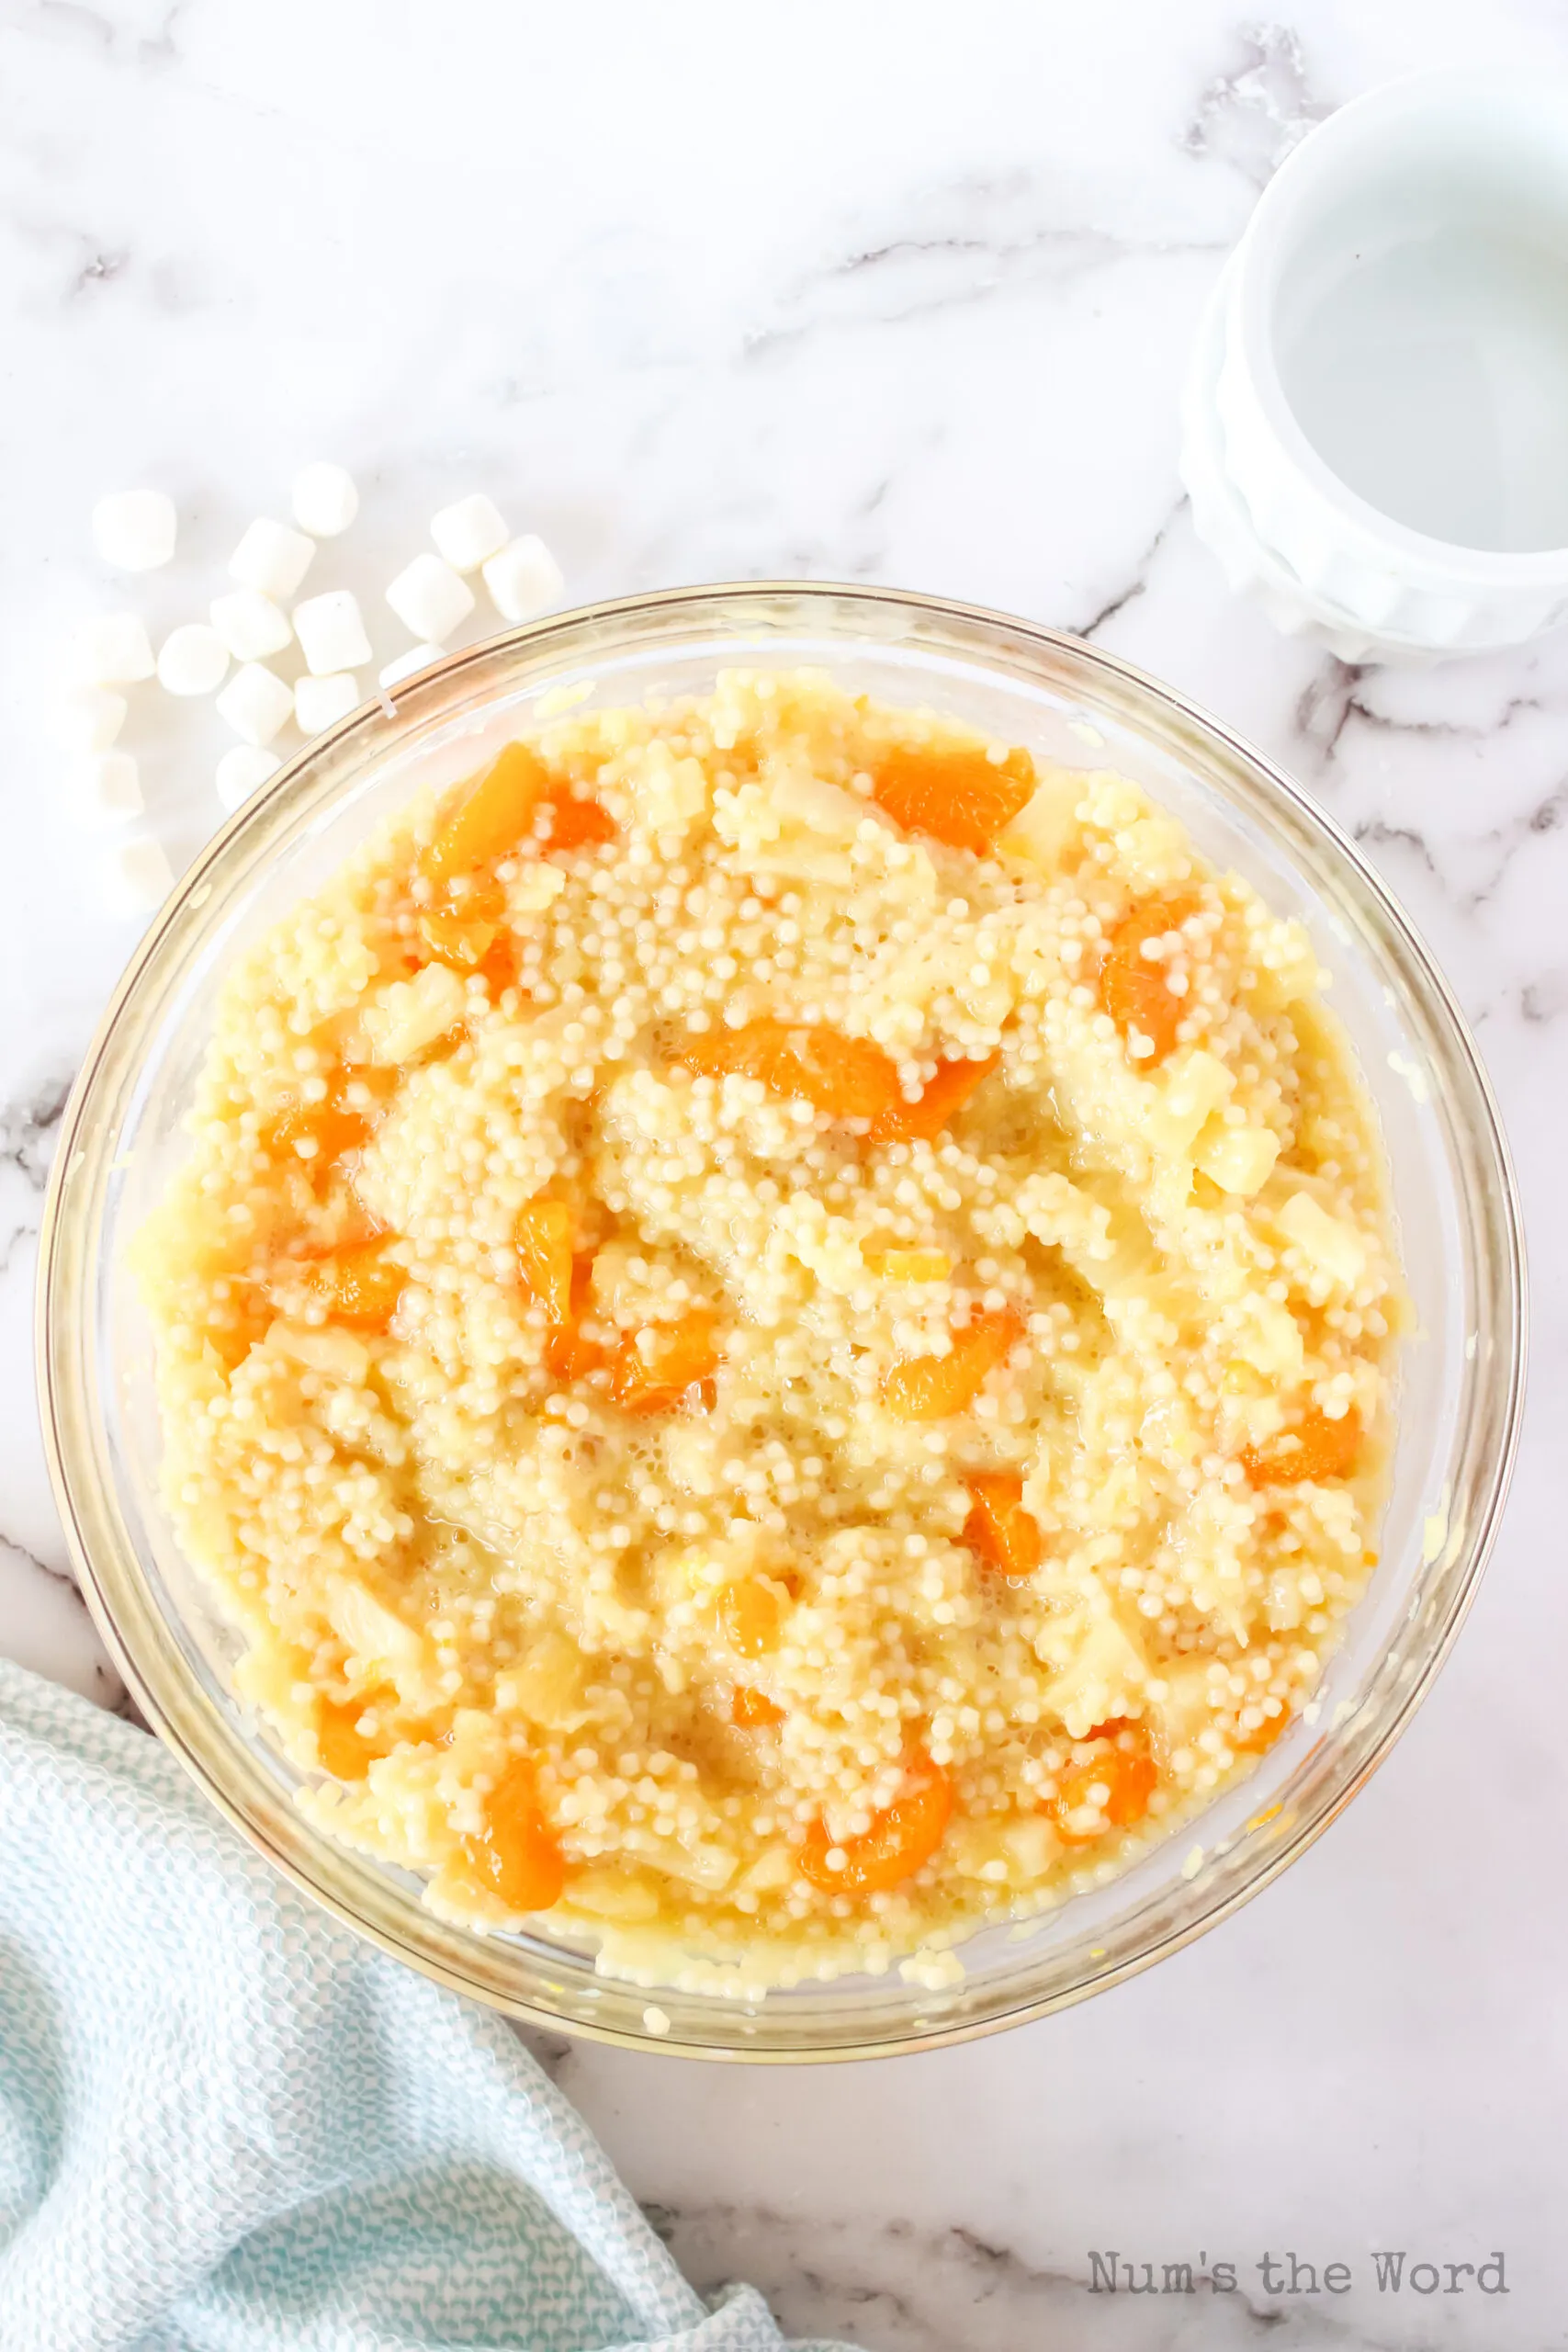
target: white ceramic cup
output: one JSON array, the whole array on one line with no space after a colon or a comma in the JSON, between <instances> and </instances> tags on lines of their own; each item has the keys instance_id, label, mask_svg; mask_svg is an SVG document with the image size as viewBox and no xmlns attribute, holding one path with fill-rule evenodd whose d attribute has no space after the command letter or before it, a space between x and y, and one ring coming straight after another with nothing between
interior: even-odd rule
<instances>
[{"instance_id":1,"label":"white ceramic cup","mask_svg":"<svg viewBox=\"0 0 1568 2352\"><path fill-rule=\"evenodd\" d=\"M1568 84L1492 71L1443 72L1391 84L1340 110L1294 151L1265 192L1216 292L1188 382L1183 466L1199 531L1221 554L1234 584L1257 588L1281 626L1312 631L1350 658L1414 658L1517 644L1568 615Z\"/></svg>"}]
</instances>

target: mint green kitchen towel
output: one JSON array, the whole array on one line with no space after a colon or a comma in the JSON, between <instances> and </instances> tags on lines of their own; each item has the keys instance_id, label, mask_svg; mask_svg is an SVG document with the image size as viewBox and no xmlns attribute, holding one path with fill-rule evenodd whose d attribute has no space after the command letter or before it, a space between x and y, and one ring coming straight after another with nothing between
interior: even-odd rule
<instances>
[{"instance_id":1,"label":"mint green kitchen towel","mask_svg":"<svg viewBox=\"0 0 1568 2352\"><path fill-rule=\"evenodd\" d=\"M576 2112L499 2018L443 1992L344 1932L293 1891L217 1816L169 1753L141 1731L0 1659L0 2345L6 2352L779 2352L784 2341L757 2291L738 2285L709 2308L685 2281Z\"/></svg>"}]
</instances>

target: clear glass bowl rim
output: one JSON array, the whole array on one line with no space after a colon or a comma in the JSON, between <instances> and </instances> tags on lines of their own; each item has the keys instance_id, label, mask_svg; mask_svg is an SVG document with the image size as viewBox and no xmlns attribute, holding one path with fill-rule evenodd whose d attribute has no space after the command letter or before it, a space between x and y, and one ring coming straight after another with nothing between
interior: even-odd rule
<instances>
[{"instance_id":1,"label":"clear glass bowl rim","mask_svg":"<svg viewBox=\"0 0 1568 2352\"><path fill-rule=\"evenodd\" d=\"M754 2063L835 2062L941 2047L1043 2016L1118 1984L1193 1941L1259 1892L1314 1841L1381 1764L1431 1685L1463 1623L1496 1533L1517 1450L1525 1392L1526 1309L1523 1222L1510 1156L1491 1087L1462 1012L1409 919L1352 841L1276 765L1197 704L1134 666L1083 640L1007 614L910 591L763 580L675 588L599 603L502 633L450 656L397 688L399 709L372 701L308 744L218 833L186 872L128 965L85 1055L65 1109L40 1225L34 1339L42 1431L49 1473L79 1583L104 1642L138 1705L223 1815L305 1894L346 1926L435 1982L540 2028L643 2051ZM578 2015L550 1999L538 1963L523 1990L493 1955L519 1949L446 1927L386 1879L333 1846L262 1783L226 1713L198 1686L174 1640L118 1508L93 1402L99 1372L84 1301L96 1272L96 1210L128 1094L141 1066L136 1016L214 910L264 865L269 841L314 802L327 808L343 784L333 759L385 751L464 681L502 673L520 659L624 654L645 633L676 652L705 628L730 634L738 662L758 637L898 639L974 662L1037 659L1043 673L1076 672L1121 723L1180 756L1184 747L1219 763L1254 808L1328 854L1360 915L1399 951L1409 989L1443 1047L1446 1082L1469 1099L1469 1138L1485 1182L1471 1183L1465 1204L1488 1234L1488 1261L1477 1270L1498 1346L1500 1385L1489 1406L1490 1450L1439 1621L1373 1729L1343 1743L1283 1833L1140 1948L1089 1956L1072 1981L1032 1993L1026 1965L1008 1998L953 2020L928 2017L931 2000L910 1987L904 2029L863 2038L843 2030L770 2044L752 2026L712 2040L715 2002L705 1995L604 1984L606 2018ZM668 2029L649 2027L639 2013L650 2003L667 2015Z\"/></svg>"}]
</instances>

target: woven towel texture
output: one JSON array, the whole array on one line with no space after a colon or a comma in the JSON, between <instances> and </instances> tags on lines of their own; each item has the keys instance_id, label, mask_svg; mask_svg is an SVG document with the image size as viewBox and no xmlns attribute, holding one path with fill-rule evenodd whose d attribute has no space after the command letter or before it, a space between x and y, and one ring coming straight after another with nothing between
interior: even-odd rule
<instances>
[{"instance_id":1,"label":"woven towel texture","mask_svg":"<svg viewBox=\"0 0 1568 2352\"><path fill-rule=\"evenodd\" d=\"M756 2290L736 2286L711 2311L686 2282L580 2118L499 2018L441 1991L333 1926L218 1818L170 1754L138 1729L0 1659L0 2346L7 2352L781 2352L784 2340Z\"/></svg>"}]
</instances>

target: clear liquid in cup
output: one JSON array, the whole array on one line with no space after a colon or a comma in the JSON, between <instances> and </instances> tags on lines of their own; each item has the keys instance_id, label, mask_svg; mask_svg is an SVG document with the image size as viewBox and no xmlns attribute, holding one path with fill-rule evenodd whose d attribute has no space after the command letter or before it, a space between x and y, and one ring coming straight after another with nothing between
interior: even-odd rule
<instances>
[{"instance_id":1,"label":"clear liquid in cup","mask_svg":"<svg viewBox=\"0 0 1568 2352\"><path fill-rule=\"evenodd\" d=\"M1434 538L1477 550L1522 553L1568 547L1568 257L1562 249L1456 223L1355 255L1284 323L1276 347L1283 391L1303 433L1340 481L1386 516Z\"/></svg>"}]
</instances>

